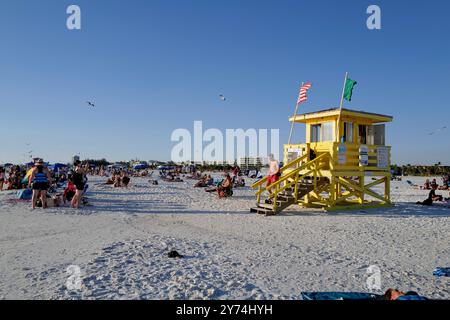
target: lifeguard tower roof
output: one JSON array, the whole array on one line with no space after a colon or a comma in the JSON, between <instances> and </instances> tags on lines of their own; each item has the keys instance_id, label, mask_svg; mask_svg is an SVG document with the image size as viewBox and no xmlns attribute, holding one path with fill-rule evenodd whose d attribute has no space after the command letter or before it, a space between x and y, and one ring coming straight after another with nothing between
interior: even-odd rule
<instances>
[{"instance_id":1,"label":"lifeguard tower roof","mask_svg":"<svg viewBox=\"0 0 450 320\"><path fill-rule=\"evenodd\" d=\"M308 123L312 120L323 119L333 119L338 118L341 112L341 116L345 117L345 116L357 118L363 118L370 121L372 123L379 123L390 122L393 120L393 116L384 115L380 114L354 110L343 108L332 108L328 109L300 114L293 117L292 115L289 119L290 122Z\"/></svg>"}]
</instances>

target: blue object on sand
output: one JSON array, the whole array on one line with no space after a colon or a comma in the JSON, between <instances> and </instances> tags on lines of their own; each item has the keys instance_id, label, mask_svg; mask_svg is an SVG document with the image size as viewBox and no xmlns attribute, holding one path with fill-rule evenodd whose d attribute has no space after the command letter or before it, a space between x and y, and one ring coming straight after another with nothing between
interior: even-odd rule
<instances>
[{"instance_id":1,"label":"blue object on sand","mask_svg":"<svg viewBox=\"0 0 450 320\"><path fill-rule=\"evenodd\" d=\"M33 193L31 189L26 189L22 190L19 190L16 195L16 198L22 200L31 200L32 198L32 193Z\"/></svg>"},{"instance_id":2,"label":"blue object on sand","mask_svg":"<svg viewBox=\"0 0 450 320\"><path fill-rule=\"evenodd\" d=\"M412 182L413 181L407 180L406 179L407 184L413 187L418 186Z\"/></svg>"},{"instance_id":3,"label":"blue object on sand","mask_svg":"<svg viewBox=\"0 0 450 320\"><path fill-rule=\"evenodd\" d=\"M377 300L382 299L382 295L373 294L369 293L351 292L303 292L301 293L303 300Z\"/></svg>"},{"instance_id":4,"label":"blue object on sand","mask_svg":"<svg viewBox=\"0 0 450 320\"><path fill-rule=\"evenodd\" d=\"M82 195L86 194L87 191L89 187L89 184L85 184L84 189L82 192Z\"/></svg>"},{"instance_id":5,"label":"blue object on sand","mask_svg":"<svg viewBox=\"0 0 450 320\"><path fill-rule=\"evenodd\" d=\"M421 296L417 293L413 291L410 291L406 293L406 294L399 297L395 300L406 301L413 301L424 300L428 300L428 298Z\"/></svg>"},{"instance_id":6,"label":"blue object on sand","mask_svg":"<svg viewBox=\"0 0 450 320\"><path fill-rule=\"evenodd\" d=\"M447 268L442 267L438 267L433 273L434 276L438 276L438 277L442 276L446 277L450 277L450 267L445 267Z\"/></svg>"}]
</instances>

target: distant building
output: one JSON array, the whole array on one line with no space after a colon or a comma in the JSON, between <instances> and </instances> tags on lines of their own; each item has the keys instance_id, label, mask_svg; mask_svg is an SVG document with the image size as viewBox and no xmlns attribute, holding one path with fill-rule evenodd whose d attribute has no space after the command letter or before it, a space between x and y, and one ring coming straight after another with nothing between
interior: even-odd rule
<instances>
[{"instance_id":1,"label":"distant building","mask_svg":"<svg viewBox=\"0 0 450 320\"><path fill-rule=\"evenodd\" d=\"M241 169L250 169L259 167L263 166L263 162L261 158L262 157L243 157L239 159L238 164Z\"/></svg>"}]
</instances>

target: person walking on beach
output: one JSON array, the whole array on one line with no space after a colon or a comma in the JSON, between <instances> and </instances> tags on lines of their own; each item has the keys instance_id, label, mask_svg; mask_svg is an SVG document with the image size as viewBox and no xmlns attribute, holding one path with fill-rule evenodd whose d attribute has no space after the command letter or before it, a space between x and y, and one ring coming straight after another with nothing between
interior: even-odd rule
<instances>
[{"instance_id":1,"label":"person walking on beach","mask_svg":"<svg viewBox=\"0 0 450 320\"><path fill-rule=\"evenodd\" d=\"M279 180L279 179L281 175L280 170L279 163L278 161L274 159L274 155L273 154L269 154L268 159L269 170L268 174L267 183L267 187ZM272 191L271 188L267 190L271 195Z\"/></svg>"},{"instance_id":2,"label":"person walking on beach","mask_svg":"<svg viewBox=\"0 0 450 320\"><path fill-rule=\"evenodd\" d=\"M77 160L74 163L75 168L72 175L72 181L76 188L76 191L74 197L72 198L71 205L72 207L77 209L79 208L82 196L85 186L85 179L84 181L85 172L82 166L81 161Z\"/></svg>"},{"instance_id":3,"label":"person walking on beach","mask_svg":"<svg viewBox=\"0 0 450 320\"><path fill-rule=\"evenodd\" d=\"M30 188L32 183L33 194L32 195L32 209L35 209L38 198L42 199L41 200L43 210L46 208L47 198L47 191L51 183L52 179L49 171L44 165L43 159L39 159L36 163L35 167L34 167L29 180L28 184L28 188Z\"/></svg>"}]
</instances>

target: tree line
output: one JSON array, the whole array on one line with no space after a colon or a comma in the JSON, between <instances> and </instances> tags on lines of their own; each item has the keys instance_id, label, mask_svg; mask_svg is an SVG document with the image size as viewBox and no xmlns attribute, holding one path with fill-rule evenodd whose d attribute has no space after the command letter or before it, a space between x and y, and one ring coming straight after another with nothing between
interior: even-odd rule
<instances>
[{"instance_id":1,"label":"tree line","mask_svg":"<svg viewBox=\"0 0 450 320\"><path fill-rule=\"evenodd\" d=\"M391 169L394 175L399 175L422 176L442 176L450 174L450 166L444 166L439 163L432 165L413 165L409 164L405 165L391 165Z\"/></svg>"}]
</instances>

